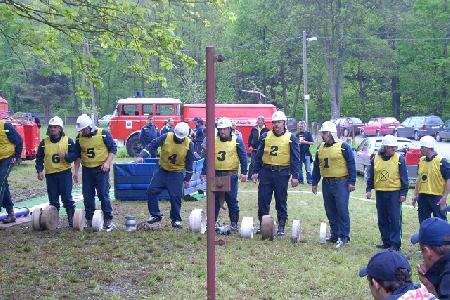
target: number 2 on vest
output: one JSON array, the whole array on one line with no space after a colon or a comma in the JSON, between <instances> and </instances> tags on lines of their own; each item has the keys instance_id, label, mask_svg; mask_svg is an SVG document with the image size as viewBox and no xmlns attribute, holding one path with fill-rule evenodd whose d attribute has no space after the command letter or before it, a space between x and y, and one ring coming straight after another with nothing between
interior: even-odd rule
<instances>
[{"instance_id":1,"label":"number 2 on vest","mask_svg":"<svg viewBox=\"0 0 450 300\"><path fill-rule=\"evenodd\" d=\"M271 146L270 150L271 149L269 154L271 155L269 156L277 156L277 152L279 148L277 147L279 146Z\"/></svg>"}]
</instances>

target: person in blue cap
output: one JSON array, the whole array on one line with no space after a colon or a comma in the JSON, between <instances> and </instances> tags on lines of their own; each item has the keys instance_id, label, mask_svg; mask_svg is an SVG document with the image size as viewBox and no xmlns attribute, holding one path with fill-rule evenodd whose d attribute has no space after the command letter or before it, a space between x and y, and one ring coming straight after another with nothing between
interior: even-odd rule
<instances>
[{"instance_id":1,"label":"person in blue cap","mask_svg":"<svg viewBox=\"0 0 450 300\"><path fill-rule=\"evenodd\" d=\"M412 236L411 241L414 244L420 243L419 244L423 259L423 263L417 266L420 281L426 286L428 290L434 294L440 299L450 299L450 225L448 222L437 217L433 217L422 222L420 226L419 232Z\"/></svg>"},{"instance_id":2,"label":"person in blue cap","mask_svg":"<svg viewBox=\"0 0 450 300\"><path fill-rule=\"evenodd\" d=\"M142 127L140 134L140 141L142 145L143 148L152 142L155 138L159 137L160 134L158 128L154 125L153 121L154 121L153 115L148 115L147 124ZM151 157L154 158L158 155L156 150L152 150L152 153L150 153Z\"/></svg>"},{"instance_id":3,"label":"person in blue cap","mask_svg":"<svg viewBox=\"0 0 450 300\"><path fill-rule=\"evenodd\" d=\"M194 151L199 155L201 154L202 150L202 145L204 138L205 138L204 133L205 128L203 119L199 117L195 117L194 120L195 123L196 121L195 132L195 137L193 141L194 143Z\"/></svg>"},{"instance_id":4,"label":"person in blue cap","mask_svg":"<svg viewBox=\"0 0 450 300\"><path fill-rule=\"evenodd\" d=\"M372 295L375 300L412 299L436 299L434 295L430 293L427 289L419 284L413 284L412 279L411 266L405 256L398 252L391 250L387 250L378 253L371 257L366 267L362 268L359 272L360 277L367 277L369 283L369 287Z\"/></svg>"}]
</instances>

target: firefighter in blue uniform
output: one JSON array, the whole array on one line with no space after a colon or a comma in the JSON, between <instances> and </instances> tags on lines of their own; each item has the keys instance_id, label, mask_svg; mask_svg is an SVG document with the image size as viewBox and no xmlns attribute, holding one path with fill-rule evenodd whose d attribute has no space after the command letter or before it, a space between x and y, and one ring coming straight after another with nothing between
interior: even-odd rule
<instances>
[{"instance_id":1,"label":"firefighter in blue uniform","mask_svg":"<svg viewBox=\"0 0 450 300\"><path fill-rule=\"evenodd\" d=\"M171 205L170 215L172 227L178 229L182 228L182 221L180 212L182 203L183 187L187 188L193 172L193 167L194 155L193 144L188 136L190 130L188 124L184 122L180 122L175 126L174 131L162 135L153 141L143 149L136 159L137 164L143 162L143 158L148 156L151 151L161 146L161 151L159 163L159 168L155 170L151 181L147 191L148 199L148 209L151 216L147 222L153 224L161 221L163 216L159 208L158 195L166 188L169 194Z\"/></svg>"},{"instance_id":2,"label":"firefighter in blue uniform","mask_svg":"<svg viewBox=\"0 0 450 300\"><path fill-rule=\"evenodd\" d=\"M64 128L62 119L56 116L49 120L47 132L48 137L41 141L37 153L35 163L35 167L37 171L37 178L42 181L45 177L46 181L47 191L50 205L55 206L59 211L60 205L60 197L67 214L69 227L73 227L73 217L75 209L75 205L72 196L72 180L71 163L76 159L75 146L73 140L67 137L62 129Z\"/></svg>"},{"instance_id":3,"label":"firefighter in blue uniform","mask_svg":"<svg viewBox=\"0 0 450 300\"><path fill-rule=\"evenodd\" d=\"M153 124L153 119L154 121L153 115L149 115L148 117L147 124L142 127L140 134L140 141L143 147L144 147L150 143L151 143L151 141L159 136L159 132L157 127ZM157 156L157 152L156 150L151 153L151 157L155 158Z\"/></svg>"},{"instance_id":4,"label":"firefighter in blue uniform","mask_svg":"<svg viewBox=\"0 0 450 300\"><path fill-rule=\"evenodd\" d=\"M402 230L401 215L401 203L405 201L409 186L408 179L407 169L404 157L396 153L397 147L397 140L393 135L388 135L382 138L381 148L371 161L367 182L366 197L370 200L372 188L376 190L376 202L378 225L382 240L382 244L377 246L377 248L388 249L399 251L401 246L401 234Z\"/></svg>"},{"instance_id":5,"label":"firefighter in blue uniform","mask_svg":"<svg viewBox=\"0 0 450 300\"><path fill-rule=\"evenodd\" d=\"M258 216L260 223L263 216L269 214L271 200L273 193L275 198L278 222L277 236L283 236L286 222L288 217L287 208L287 192L289 179L292 175L291 182L292 187L296 187L299 183L298 179L300 160L300 155L298 141L295 136L286 130L286 115L281 111L277 111L272 116L272 121L273 129L266 133L262 134L257 152L255 158L254 172L251 179L256 183L259 178L258 195Z\"/></svg>"},{"instance_id":6,"label":"firefighter in blue uniform","mask_svg":"<svg viewBox=\"0 0 450 300\"><path fill-rule=\"evenodd\" d=\"M421 223L432 216L447 220L447 198L450 192L450 165L447 160L435 152L436 140L431 136L423 136L420 140L422 158L420 159L418 167L418 174L414 193L413 206L415 206L418 202L418 216L420 224Z\"/></svg>"},{"instance_id":7,"label":"firefighter in blue uniform","mask_svg":"<svg viewBox=\"0 0 450 300\"><path fill-rule=\"evenodd\" d=\"M5 208L8 215L2 222L6 224L15 222L16 218L14 212L14 207L9 188L8 177L13 164L20 163L23 146L23 142L21 137L11 123L6 123L3 119L0 122L0 197L1 207Z\"/></svg>"},{"instance_id":8,"label":"firefighter in blue uniform","mask_svg":"<svg viewBox=\"0 0 450 300\"><path fill-rule=\"evenodd\" d=\"M218 134L215 138L215 176L231 176L231 190L225 193L225 199L228 209L231 228L234 232L238 230L239 212L239 207L237 198L238 186L238 177L239 165L241 169L241 174L240 178L242 182L247 181L247 155L245 150L245 146L241 138L233 134L232 133L232 123L227 117L223 117L218 120L217 125ZM215 192L215 221L217 222L219 212L221 207L220 202L220 192ZM206 173L207 166L205 161L202 172L203 178Z\"/></svg>"},{"instance_id":9,"label":"firefighter in blue uniform","mask_svg":"<svg viewBox=\"0 0 450 300\"><path fill-rule=\"evenodd\" d=\"M112 230L115 226L112 222L113 216L113 212L109 195L109 173L111 165L117 150L116 144L113 140L111 135L107 130L94 127L91 119L88 115L84 114L77 118L76 127L79 133L76 139L75 147L77 158L75 162L74 174L73 175L75 183L78 183L78 177L80 162L82 166L82 192L84 200L85 211L85 215L87 222L87 228L92 227L92 220L95 209L95 192L101 203L101 207L104 217L104 229L108 231Z\"/></svg>"},{"instance_id":10,"label":"firefighter in blue uniform","mask_svg":"<svg viewBox=\"0 0 450 300\"><path fill-rule=\"evenodd\" d=\"M330 225L331 235L326 241L336 243L336 248L340 248L350 241L350 219L348 206L350 193L355 190L356 172L355 161L351 147L346 143L338 140L336 126L332 121L325 121L320 129L323 141L316 152L316 157L314 163L313 173L312 192L317 195L317 186L322 176L322 192L324 200L324 205L327 217Z\"/></svg>"},{"instance_id":11,"label":"firefighter in blue uniform","mask_svg":"<svg viewBox=\"0 0 450 300\"><path fill-rule=\"evenodd\" d=\"M265 120L264 116L258 116L256 126L252 128L250 134L248 138L248 147L251 153L250 163L248 171L248 177L251 178L253 173L253 169L255 158L259 145L259 141L262 134L269 131L269 130L270 129L265 126Z\"/></svg>"},{"instance_id":12,"label":"firefighter in blue uniform","mask_svg":"<svg viewBox=\"0 0 450 300\"><path fill-rule=\"evenodd\" d=\"M201 146L205 137L204 132L206 128L204 125L204 123L203 119L199 117L195 117L194 120L196 123L195 130L194 147L194 151L198 154L196 155L200 156L202 152L202 146Z\"/></svg>"}]
</instances>

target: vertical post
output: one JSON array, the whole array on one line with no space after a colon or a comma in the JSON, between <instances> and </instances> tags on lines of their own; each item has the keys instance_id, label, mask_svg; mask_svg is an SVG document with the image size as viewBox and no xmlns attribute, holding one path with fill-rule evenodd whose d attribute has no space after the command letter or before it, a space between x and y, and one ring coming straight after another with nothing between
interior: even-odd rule
<instances>
[{"instance_id":1,"label":"vertical post","mask_svg":"<svg viewBox=\"0 0 450 300\"><path fill-rule=\"evenodd\" d=\"M309 97L307 87L308 82L307 77L307 53L306 49L307 45L307 38L306 31L303 31L303 36L302 40L303 48L303 75L304 95L304 118L307 125L308 127L308 103Z\"/></svg>"},{"instance_id":2,"label":"vertical post","mask_svg":"<svg viewBox=\"0 0 450 300\"><path fill-rule=\"evenodd\" d=\"M215 149L215 85L215 47L206 47L206 110L207 144L207 226L207 299L211 300L215 299L216 294L215 287L215 269L216 265L215 260L215 198L211 185L215 176L215 161L214 157Z\"/></svg>"}]
</instances>

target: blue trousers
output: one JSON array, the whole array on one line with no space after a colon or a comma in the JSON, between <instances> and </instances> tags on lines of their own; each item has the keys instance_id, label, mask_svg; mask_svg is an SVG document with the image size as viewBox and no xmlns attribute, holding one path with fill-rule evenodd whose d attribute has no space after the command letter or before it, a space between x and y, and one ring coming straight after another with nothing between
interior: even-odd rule
<instances>
[{"instance_id":1,"label":"blue trousers","mask_svg":"<svg viewBox=\"0 0 450 300\"><path fill-rule=\"evenodd\" d=\"M304 182L303 172L303 168L302 164L306 165L305 166L306 176L306 180L308 184L311 184L312 183L311 156L307 155L301 155L300 166L299 178L299 182Z\"/></svg>"},{"instance_id":2,"label":"blue trousers","mask_svg":"<svg viewBox=\"0 0 450 300\"><path fill-rule=\"evenodd\" d=\"M109 180L109 172L103 172L100 166L92 168L82 166L82 192L84 200L85 212L85 216L87 220L92 220L95 209L95 194L97 191L97 195L101 203L101 208L104 214L104 218L108 220L113 218L111 202L109 196L109 191L110 187Z\"/></svg>"},{"instance_id":3,"label":"blue trousers","mask_svg":"<svg viewBox=\"0 0 450 300\"><path fill-rule=\"evenodd\" d=\"M237 220L235 220L235 216L238 216L239 212L238 199L237 201L238 183L238 177L237 173L230 176L231 191L225 193L225 200L227 204L230 221L237 222ZM215 192L215 221L217 222L218 217L220 210L220 196L223 192ZM216 170L216 177L230 175Z\"/></svg>"},{"instance_id":4,"label":"blue trousers","mask_svg":"<svg viewBox=\"0 0 450 300\"><path fill-rule=\"evenodd\" d=\"M61 200L65 209L72 209L75 207L74 202L72 198L72 173L70 169L67 170L60 172L45 175L48 195L50 205L55 206L59 211L60 205L59 199L61 195Z\"/></svg>"},{"instance_id":5,"label":"blue trousers","mask_svg":"<svg viewBox=\"0 0 450 300\"><path fill-rule=\"evenodd\" d=\"M427 194L419 194L418 201L418 213L419 223L421 223L432 216L440 218L447 221L447 213L446 209L442 210L440 208L437 204L442 197L442 196Z\"/></svg>"},{"instance_id":6,"label":"blue trousers","mask_svg":"<svg viewBox=\"0 0 450 300\"><path fill-rule=\"evenodd\" d=\"M327 178L323 178L322 185L322 190L324 201L324 205L326 213L330 226L331 236L340 238L349 237L350 233L350 219L348 206L349 200L348 184L346 179L340 180L328 180Z\"/></svg>"},{"instance_id":7,"label":"blue trousers","mask_svg":"<svg viewBox=\"0 0 450 300\"><path fill-rule=\"evenodd\" d=\"M378 225L383 245L396 247L397 248L401 248L401 233L402 229L401 218L401 212L400 191L376 191L376 204L378 221Z\"/></svg>"},{"instance_id":8,"label":"blue trousers","mask_svg":"<svg viewBox=\"0 0 450 300\"><path fill-rule=\"evenodd\" d=\"M2 207L6 209L8 213L12 210L14 205L12 201L11 196L9 189L8 177L12 166L11 162L12 158L11 157L9 158L1 159L0 162L0 199L1 203L0 208Z\"/></svg>"},{"instance_id":9,"label":"blue trousers","mask_svg":"<svg viewBox=\"0 0 450 300\"><path fill-rule=\"evenodd\" d=\"M260 222L263 215L268 215L270 211L270 206L273 193L275 198L278 222L283 227L288 217L287 208L287 193L289 178L290 178L289 169L277 170L273 171L264 167L259 171L258 200L258 215Z\"/></svg>"},{"instance_id":10,"label":"blue trousers","mask_svg":"<svg viewBox=\"0 0 450 300\"><path fill-rule=\"evenodd\" d=\"M159 208L159 203L158 196L163 190L167 189L169 196L171 205L170 216L172 222L181 221L181 216L180 212L181 208L183 192L183 182L184 176L183 172L179 172L167 171L160 168L156 168L154 173L149 186L147 190L148 204L148 209L151 216L156 217L162 217L163 215Z\"/></svg>"},{"instance_id":11,"label":"blue trousers","mask_svg":"<svg viewBox=\"0 0 450 300\"><path fill-rule=\"evenodd\" d=\"M257 151L255 150L251 152L250 163L248 169L248 178L252 179L251 178L253 174L253 171L254 161Z\"/></svg>"}]
</instances>

